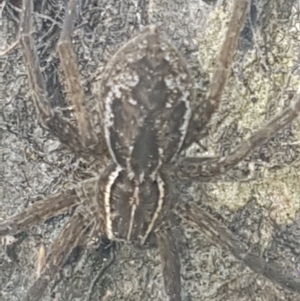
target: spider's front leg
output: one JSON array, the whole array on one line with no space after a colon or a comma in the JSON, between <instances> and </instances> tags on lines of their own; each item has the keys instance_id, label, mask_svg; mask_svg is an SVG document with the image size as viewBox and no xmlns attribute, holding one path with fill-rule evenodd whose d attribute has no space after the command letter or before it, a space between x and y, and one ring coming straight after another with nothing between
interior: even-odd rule
<instances>
[{"instance_id":1,"label":"spider's front leg","mask_svg":"<svg viewBox=\"0 0 300 301\"><path fill-rule=\"evenodd\" d=\"M237 259L242 261L247 266L256 273L262 275L282 287L300 293L300 281L289 271L283 271L283 267L275 263L267 261L262 257L255 254L250 250L248 246L237 237L225 226L215 218L204 210L194 205L189 205L187 206L181 206L180 211L181 209L182 216L186 216L186 218L196 224L207 239L212 243L222 248L231 252Z\"/></svg>"},{"instance_id":2,"label":"spider's front leg","mask_svg":"<svg viewBox=\"0 0 300 301\"><path fill-rule=\"evenodd\" d=\"M46 290L49 284L54 278L65 261L72 251L79 243L79 242L91 224L89 220L88 215L83 214L79 209L71 218L63 228L59 235L55 240L50 250L45 262L46 262L39 276L34 283L30 288L26 295L24 301L40 301Z\"/></svg>"},{"instance_id":3,"label":"spider's front leg","mask_svg":"<svg viewBox=\"0 0 300 301\"><path fill-rule=\"evenodd\" d=\"M25 209L20 213L13 216L0 224L0 236L11 234L15 234L57 215L64 213L69 209L77 207L74 214L63 228L61 232L52 245L45 260L45 264L36 280L27 294L25 300L30 301L40 300L48 286L53 280L73 249L80 243L84 242L83 235L89 227L92 232L97 231L102 229L102 221L99 222L99 216L98 211L94 209L97 204L93 202L95 198L95 187L98 181L104 180L100 177L99 179L91 179L84 181L74 188L68 190L57 194L40 201L35 202L33 205Z\"/></svg>"},{"instance_id":4,"label":"spider's front leg","mask_svg":"<svg viewBox=\"0 0 300 301\"><path fill-rule=\"evenodd\" d=\"M53 279L71 251L75 248L83 234L89 225L84 216L77 212L64 227L61 233L56 239L47 256L45 265L42 269L40 276L35 282L29 291L25 300L30 301L40 300L48 285ZM63 194L58 194L41 201L37 202L22 212L8 219L2 223L0 223L0 236L3 236L7 234L13 234L26 229L59 214L61 214L67 210L79 204L79 199L76 194L75 189L73 189Z\"/></svg>"},{"instance_id":5,"label":"spider's front leg","mask_svg":"<svg viewBox=\"0 0 300 301\"><path fill-rule=\"evenodd\" d=\"M172 232L172 225L168 225L164 223L155 231L157 244L159 249L161 259L165 290L169 298L169 301L181 301L181 274L180 261L175 238Z\"/></svg>"},{"instance_id":6,"label":"spider's front leg","mask_svg":"<svg viewBox=\"0 0 300 301\"><path fill-rule=\"evenodd\" d=\"M71 42L71 35L74 21L76 14L76 0L69 1L62 33L58 43L58 52L65 75L67 88L69 93L70 99L74 105L75 117L78 129L75 127L58 112L52 109L50 105L46 88L45 82L42 75L37 54L32 36L32 31L31 27L33 6L32 0L23 0L20 28L20 43L22 48L24 60L33 94L33 100L38 114L41 119L42 124L46 126L59 140L77 154L83 157L88 157L88 154L101 155L106 144L99 140L94 133L84 103L84 93L80 83L79 74Z\"/></svg>"}]
</instances>

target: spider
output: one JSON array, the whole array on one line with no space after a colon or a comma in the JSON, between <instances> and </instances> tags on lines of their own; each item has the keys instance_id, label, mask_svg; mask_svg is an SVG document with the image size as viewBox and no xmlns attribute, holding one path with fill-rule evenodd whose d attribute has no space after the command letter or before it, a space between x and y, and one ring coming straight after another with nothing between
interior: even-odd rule
<instances>
[{"instance_id":1,"label":"spider","mask_svg":"<svg viewBox=\"0 0 300 301\"><path fill-rule=\"evenodd\" d=\"M248 248L218 220L201 208L193 204L185 205L178 204L171 191L172 177L197 181L208 181L230 170L249 155L255 148L273 136L277 131L290 124L298 115L300 108L300 99L295 100L292 105L255 132L226 157L200 158L180 157L180 153L192 143L200 118L207 124L219 106L222 94L249 4L246 0L235 1L226 36L218 58L206 99L201 100L201 106L191 108L194 100L193 82L185 62L175 47L166 40L155 26L150 26L118 50L108 63L102 77L100 94L101 100L98 104L97 111L103 123L101 129L94 128L85 105L84 98L71 41L73 23L76 18L76 0L69 1L63 28L57 47L73 107L76 126L51 108L31 35L32 0L24 0L22 6L20 37L24 60L33 93L33 100L42 124L65 145L82 158L102 161L108 152L111 159L106 169L95 177L34 204L21 213L11 217L0 224L0 236L15 234L72 208L76 210L56 239L36 280L27 293L26 300L41 300L46 289L72 251L87 233L123 243L147 244L149 240L154 240L160 251L166 293L171 301L181 301L180 264L172 223L172 212L178 212L197 225L203 234L241 260L252 269L284 287L299 292L299 282L283 275L279 267L270 264L249 252Z\"/></svg>"}]
</instances>

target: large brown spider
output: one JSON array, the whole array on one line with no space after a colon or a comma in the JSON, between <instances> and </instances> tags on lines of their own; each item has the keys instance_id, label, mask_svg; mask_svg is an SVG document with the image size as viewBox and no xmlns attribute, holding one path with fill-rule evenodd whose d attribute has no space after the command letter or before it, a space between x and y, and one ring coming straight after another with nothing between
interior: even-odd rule
<instances>
[{"instance_id":1,"label":"large brown spider","mask_svg":"<svg viewBox=\"0 0 300 301\"><path fill-rule=\"evenodd\" d=\"M69 0L64 26L58 44L58 51L74 110L75 126L50 107L31 34L32 1L24 0L21 19L20 40L26 67L33 92L33 98L37 112L44 126L75 153L85 159L93 158L102 162L108 150L112 161L104 172L71 188L34 204L19 214L8 219L0 224L0 235L14 234L59 214L70 208L76 208L74 213L57 238L47 256L45 265L41 269L39 277L28 291L27 300L41 300L43 293L73 249L80 243L86 233L115 241L145 244L150 240L155 240L160 250L166 292L170 300L181 300L180 267L175 238L172 229L172 213L178 211L195 223L206 236L241 260L253 270L290 289L299 291L299 283L282 275L280 269L254 255L225 227L216 219L202 209L192 204L186 206L176 203L169 188L172 177L207 181L231 169L252 152L255 147L260 145L297 117L300 107L299 99L242 143L226 157L204 158L181 158L176 162L180 152L191 144L200 119L207 123L219 105L249 2L245 0L235 2L227 33L211 81L207 98L201 101L201 105L194 107L193 84L185 62L175 48L162 37L155 26L149 27L140 35L126 43L112 58L102 76L102 87L99 93L103 102L99 103L97 111L103 121L103 131L94 127L86 107L70 38L76 13L76 0Z\"/></svg>"}]
</instances>

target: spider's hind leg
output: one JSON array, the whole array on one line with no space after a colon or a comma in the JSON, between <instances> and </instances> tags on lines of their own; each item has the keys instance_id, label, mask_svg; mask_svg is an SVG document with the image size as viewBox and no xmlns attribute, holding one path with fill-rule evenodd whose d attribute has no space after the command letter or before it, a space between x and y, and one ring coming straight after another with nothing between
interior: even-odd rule
<instances>
[{"instance_id":1,"label":"spider's hind leg","mask_svg":"<svg viewBox=\"0 0 300 301\"><path fill-rule=\"evenodd\" d=\"M95 146L98 143L97 138L93 130L85 105L85 97L83 89L80 82L80 77L75 55L72 44L71 37L73 31L74 23L77 14L76 9L77 0L70 0L67 8L62 31L58 42L57 49L62 67L65 77L67 92L74 108L74 114L78 128L80 137L83 144L86 148Z\"/></svg>"},{"instance_id":2,"label":"spider's hind leg","mask_svg":"<svg viewBox=\"0 0 300 301\"><path fill-rule=\"evenodd\" d=\"M72 52L71 43L69 36L73 27L72 23L75 16L76 0L69 1L66 19L58 47L60 58L66 75L67 85L70 94L70 98L74 105L75 113L75 117L78 129L58 112L51 108L45 82L41 70L32 34L32 30L31 26L33 6L32 0L23 0L20 27L20 44L22 48L24 62L33 94L33 99L36 110L42 124L48 128L52 134L59 138L61 142L69 147L75 153L83 157L89 157L88 155L92 154L100 157L105 145L100 143L93 133L91 125L84 106L84 94L80 83L78 70L76 64L74 53Z\"/></svg>"},{"instance_id":3,"label":"spider's hind leg","mask_svg":"<svg viewBox=\"0 0 300 301\"><path fill-rule=\"evenodd\" d=\"M234 55L236 51L239 37L245 22L245 18L250 2L249 0L235 0L231 18L229 22L226 34L218 56L216 62L211 79L206 99L202 100L197 98L193 116L190 122L189 129L184 145L184 149L192 144L197 136L198 136L206 126L214 113L218 110L230 70Z\"/></svg>"}]
</instances>

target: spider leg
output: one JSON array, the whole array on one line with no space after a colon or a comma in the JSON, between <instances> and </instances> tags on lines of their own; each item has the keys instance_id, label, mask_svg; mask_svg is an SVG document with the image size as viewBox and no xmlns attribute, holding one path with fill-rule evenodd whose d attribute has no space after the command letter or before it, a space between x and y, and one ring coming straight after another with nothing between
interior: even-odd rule
<instances>
[{"instance_id":1,"label":"spider leg","mask_svg":"<svg viewBox=\"0 0 300 301\"><path fill-rule=\"evenodd\" d=\"M180 262L175 239L173 235L171 227L164 224L156 231L156 239L160 253L161 260L164 280L164 285L166 293L169 297L169 301L181 301L181 295Z\"/></svg>"},{"instance_id":2,"label":"spider leg","mask_svg":"<svg viewBox=\"0 0 300 301\"><path fill-rule=\"evenodd\" d=\"M71 36L73 31L74 21L76 18L76 6L77 0L70 0L67 7L66 14L63 27L58 43L57 48L63 70L65 75L67 88L70 95L70 99L74 106L75 111L74 113L77 124L79 130L79 134L82 140L83 144L87 147L92 146L96 143L97 145L97 139L93 132L89 117L85 107L85 96L80 82L80 78L79 71L77 66L76 57L72 47Z\"/></svg>"},{"instance_id":3,"label":"spider leg","mask_svg":"<svg viewBox=\"0 0 300 301\"><path fill-rule=\"evenodd\" d=\"M210 120L213 114L219 107L224 88L226 84L231 65L237 46L240 33L244 25L246 13L249 7L250 0L235 0L232 15L228 26L226 35L217 60L216 66L213 72L206 100L200 102L194 110L194 115L190 121L189 130L184 144L184 148L188 147L194 141L194 137L201 131Z\"/></svg>"},{"instance_id":4,"label":"spider leg","mask_svg":"<svg viewBox=\"0 0 300 301\"><path fill-rule=\"evenodd\" d=\"M53 195L35 203L27 208L23 209L21 213L11 217L2 223L0 223L0 237L9 234L15 234L50 218L61 214L65 212L69 209L84 203L87 201L90 202L89 207L91 211L90 214L99 218L97 208L94 207L100 204L93 204L94 200L93 196L95 188L96 182L99 181L106 176L106 173L103 177L97 178L91 178L83 181L75 187Z\"/></svg>"},{"instance_id":5,"label":"spider leg","mask_svg":"<svg viewBox=\"0 0 300 301\"><path fill-rule=\"evenodd\" d=\"M0 224L0 237L9 234L15 234L52 217L61 214L70 208L79 204L80 201L76 193L75 189L70 189L72 190L67 191L62 194L57 194L41 201L37 201L31 206L25 209L20 213L16 215L11 217L4 222Z\"/></svg>"},{"instance_id":6,"label":"spider leg","mask_svg":"<svg viewBox=\"0 0 300 301\"><path fill-rule=\"evenodd\" d=\"M300 282L295 275L284 273L282 267L274 263L268 262L263 258L252 253L247 245L242 242L226 227L219 221L204 210L194 205L191 205L181 209L183 215L194 223L197 224L201 231L210 242L226 250L230 251L233 255L256 273L262 275L282 287L296 292L300 292Z\"/></svg>"},{"instance_id":7,"label":"spider leg","mask_svg":"<svg viewBox=\"0 0 300 301\"><path fill-rule=\"evenodd\" d=\"M24 300L25 301L40 301L42 297L49 284L54 278L72 250L77 246L84 233L85 233L91 222L89 222L86 216L79 211L77 211L71 218L63 228L59 235L55 240L49 252L49 254L46 258L46 262L38 278L30 288Z\"/></svg>"},{"instance_id":8,"label":"spider leg","mask_svg":"<svg viewBox=\"0 0 300 301\"><path fill-rule=\"evenodd\" d=\"M250 137L239 144L230 154L225 157L201 158L195 158L193 157L181 159L175 168L178 177L183 178L191 178L204 180L208 180L218 175L225 173L251 154L256 147L262 144L274 136L277 132L291 123L300 113L300 98L298 98L294 104L287 108L280 114L276 116L263 127L253 133Z\"/></svg>"},{"instance_id":9,"label":"spider leg","mask_svg":"<svg viewBox=\"0 0 300 301\"><path fill-rule=\"evenodd\" d=\"M31 0L23 0L20 27L20 43L23 53L23 57L33 94L33 99L37 112L41 119L42 124L48 128L61 142L69 147L74 152L84 157L89 153L99 154L103 151L99 146L99 142L92 138L91 131L85 132L87 129L90 130L89 118L85 118L86 112L82 105L83 97L83 93L80 87L78 77L78 71L75 66L74 55L67 60L64 54L61 56L62 62L65 58L67 63L63 63L64 69L69 68L74 68L66 73L67 78L69 75L68 86L73 85L70 89L70 93L79 93L74 97L75 109L76 113L75 115L79 130L57 112L51 108L48 98L45 82L42 75L37 54L32 37L31 26L33 5ZM64 28L59 48L61 54L62 48L66 48L65 37L70 26L70 19L74 14L74 1L70 1L67 13L67 20L64 25ZM91 140L93 140L93 146L91 146ZM75 82L78 86L74 87Z\"/></svg>"}]
</instances>

